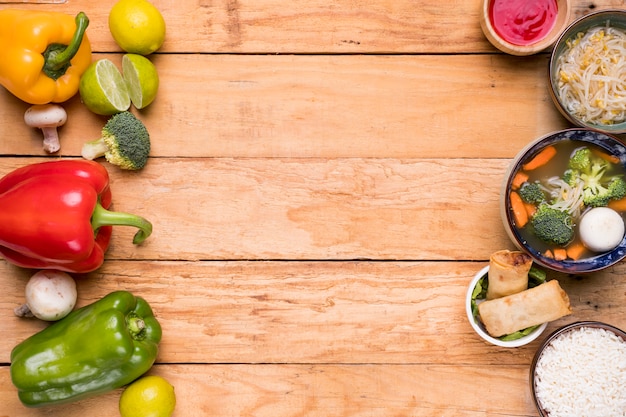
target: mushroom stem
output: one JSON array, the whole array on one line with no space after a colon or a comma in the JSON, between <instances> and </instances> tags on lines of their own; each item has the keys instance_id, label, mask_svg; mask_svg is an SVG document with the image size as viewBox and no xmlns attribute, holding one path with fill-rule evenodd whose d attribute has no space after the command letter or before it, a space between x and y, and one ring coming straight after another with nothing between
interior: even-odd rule
<instances>
[{"instance_id":1,"label":"mushroom stem","mask_svg":"<svg viewBox=\"0 0 626 417\"><path fill-rule=\"evenodd\" d=\"M25 123L30 127L42 129L44 137L43 142L43 149L48 153L54 153L60 151L60 143L57 128L65 124L67 120L67 114L65 110L62 106L55 104L45 104L43 105L33 105L25 112L24 117Z\"/></svg>"},{"instance_id":2,"label":"mushroom stem","mask_svg":"<svg viewBox=\"0 0 626 417\"><path fill-rule=\"evenodd\" d=\"M14 309L14 313L17 317L24 318L30 318L34 317L34 315L26 303Z\"/></svg>"},{"instance_id":3,"label":"mushroom stem","mask_svg":"<svg viewBox=\"0 0 626 417\"><path fill-rule=\"evenodd\" d=\"M58 134L56 127L43 127L42 130L44 136L43 143L43 149L48 153L54 153L60 151L60 142Z\"/></svg>"}]
</instances>

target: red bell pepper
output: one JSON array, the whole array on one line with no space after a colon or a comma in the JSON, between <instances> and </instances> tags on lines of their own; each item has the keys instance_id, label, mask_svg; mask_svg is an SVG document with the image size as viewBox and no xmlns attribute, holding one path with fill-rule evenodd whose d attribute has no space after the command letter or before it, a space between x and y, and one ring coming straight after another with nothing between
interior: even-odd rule
<instances>
[{"instance_id":1,"label":"red bell pepper","mask_svg":"<svg viewBox=\"0 0 626 417\"><path fill-rule=\"evenodd\" d=\"M106 210L111 206L111 195L108 172L100 163L86 160L58 160L28 165L17 169L0 179L0 255L10 262L21 267L37 269L53 269L76 273L86 273L99 268L104 260L104 254L109 246L113 225L125 225L139 228L132 243L140 244L152 233L152 224L140 216Z\"/></svg>"}]
</instances>

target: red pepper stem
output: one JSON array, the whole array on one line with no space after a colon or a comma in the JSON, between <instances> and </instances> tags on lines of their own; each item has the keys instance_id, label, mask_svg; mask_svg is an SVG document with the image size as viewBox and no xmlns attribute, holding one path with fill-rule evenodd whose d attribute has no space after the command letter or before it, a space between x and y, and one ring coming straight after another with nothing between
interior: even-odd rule
<instances>
[{"instance_id":1,"label":"red pepper stem","mask_svg":"<svg viewBox=\"0 0 626 417\"><path fill-rule=\"evenodd\" d=\"M75 18L76 26L76 30L68 45L54 44L50 44L43 54L45 61L42 70L47 76L55 80L61 77L71 65L71 61L74 57L80 48L84 35L89 24L89 20L87 16L84 12L79 12Z\"/></svg>"},{"instance_id":2,"label":"red pepper stem","mask_svg":"<svg viewBox=\"0 0 626 417\"><path fill-rule=\"evenodd\" d=\"M98 201L92 215L91 222L93 230L96 231L103 226L131 226L139 228L133 239L133 244L140 244L152 234L152 224L147 220L139 216L131 214L106 210Z\"/></svg>"}]
</instances>

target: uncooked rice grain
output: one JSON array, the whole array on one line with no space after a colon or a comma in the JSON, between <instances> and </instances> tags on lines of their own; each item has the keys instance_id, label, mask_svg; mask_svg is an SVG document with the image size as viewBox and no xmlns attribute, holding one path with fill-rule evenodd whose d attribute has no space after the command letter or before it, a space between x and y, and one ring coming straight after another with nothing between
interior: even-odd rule
<instances>
[{"instance_id":1,"label":"uncooked rice grain","mask_svg":"<svg viewBox=\"0 0 626 417\"><path fill-rule=\"evenodd\" d=\"M550 417L626 417L626 341L610 331L601 328L589 327L582 327L577 329L569 330L552 340L539 357L536 365L535 386L535 395L541 406L549 413Z\"/></svg>"}]
</instances>

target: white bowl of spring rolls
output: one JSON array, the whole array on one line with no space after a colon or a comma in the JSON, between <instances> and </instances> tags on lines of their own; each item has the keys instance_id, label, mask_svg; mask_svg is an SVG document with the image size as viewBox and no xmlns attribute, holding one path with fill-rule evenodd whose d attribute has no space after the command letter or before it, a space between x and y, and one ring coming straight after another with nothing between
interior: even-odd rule
<instances>
[{"instance_id":1,"label":"white bowl of spring rolls","mask_svg":"<svg viewBox=\"0 0 626 417\"><path fill-rule=\"evenodd\" d=\"M528 253L538 265L567 274L578 274L594 272L614 265L626 257L626 145L614 136L589 129L574 128L554 132L538 138L530 143L516 155L504 177L500 199L500 209L502 221L509 238L519 249Z\"/></svg>"},{"instance_id":2,"label":"white bowl of spring rolls","mask_svg":"<svg viewBox=\"0 0 626 417\"><path fill-rule=\"evenodd\" d=\"M525 345L537 339L546 328L548 323L571 313L569 297L556 280L547 280L547 275L543 269L536 267L528 254L518 251L501 250L492 254L488 265L481 269L471 281L466 294L466 314L471 325L478 335L491 344L502 347L517 347Z\"/></svg>"}]
</instances>

